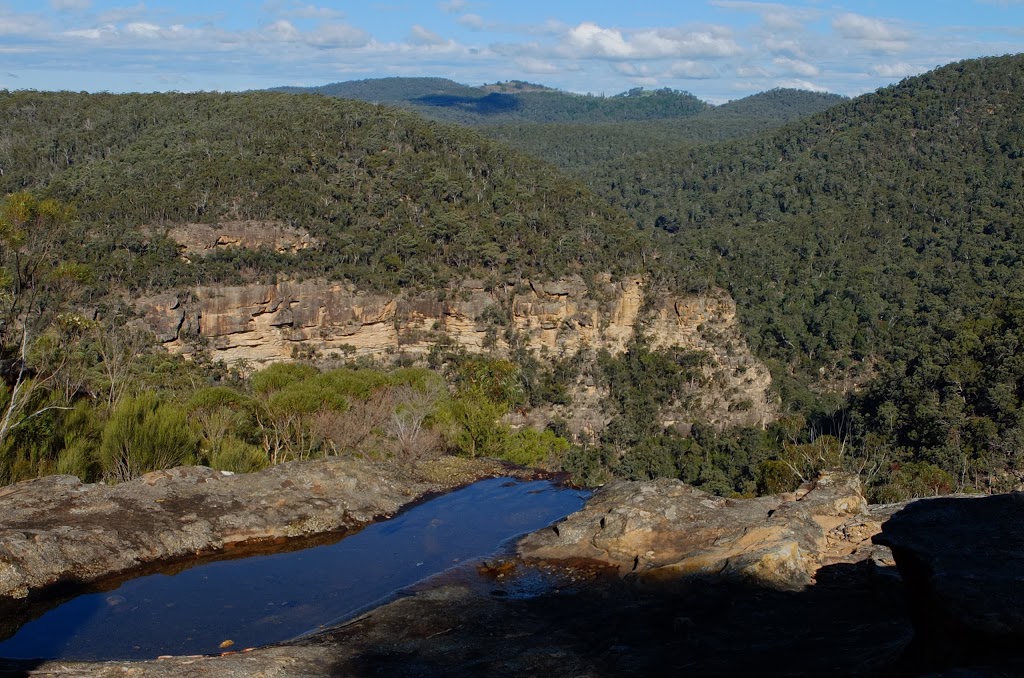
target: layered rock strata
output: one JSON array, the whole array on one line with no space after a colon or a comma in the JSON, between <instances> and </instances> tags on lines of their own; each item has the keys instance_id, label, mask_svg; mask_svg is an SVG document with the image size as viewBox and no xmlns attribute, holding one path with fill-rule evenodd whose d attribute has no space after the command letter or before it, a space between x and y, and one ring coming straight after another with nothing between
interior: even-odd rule
<instances>
[{"instance_id":1,"label":"layered rock strata","mask_svg":"<svg viewBox=\"0 0 1024 678\"><path fill-rule=\"evenodd\" d=\"M855 476L827 473L798 493L751 499L727 499L710 495L675 480L612 483L595 494L585 508L549 529L529 535L519 543L518 552L524 558L549 560L590 559L614 565L623 574L634 573L642 580L650 582L678 581L693 578L739 579L778 589L799 590L809 585L822 565L856 562L873 557L885 560L884 550L876 553L870 541L890 512L882 508L868 509Z\"/></svg>"},{"instance_id":2,"label":"layered rock strata","mask_svg":"<svg viewBox=\"0 0 1024 678\"><path fill-rule=\"evenodd\" d=\"M710 359L705 400L701 419L722 425L763 425L775 417L775 397L770 393L771 378L768 369L754 358L740 336L734 301L721 289L700 296L647 299L642 279L635 277L618 282L605 281L590 290L581 278L542 283L525 281L488 287L476 280L433 294L393 296L360 292L350 285L314 280L263 285L208 287L146 298L135 304L146 324L170 352L188 354L202 345L214 359L256 367L301 356L370 357L381 361L424 358L438 342L459 346L470 352L492 351L499 355L510 353L511 347L524 345L540 356L570 355L583 348L621 354L634 336L641 332L653 348L677 347L706 352Z\"/></svg>"}]
</instances>

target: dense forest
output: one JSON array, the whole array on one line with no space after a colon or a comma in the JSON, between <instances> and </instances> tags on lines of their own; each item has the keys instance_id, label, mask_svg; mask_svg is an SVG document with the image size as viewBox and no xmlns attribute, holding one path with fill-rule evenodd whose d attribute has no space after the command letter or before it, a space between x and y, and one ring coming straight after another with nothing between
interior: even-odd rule
<instances>
[{"instance_id":1,"label":"dense forest","mask_svg":"<svg viewBox=\"0 0 1024 678\"><path fill-rule=\"evenodd\" d=\"M471 126L486 135L579 176L585 176L590 169L638 153L685 143L700 144L748 135L817 113L846 99L838 95L780 88L716 106L708 104L685 92L636 88L613 96L578 95L520 81L472 87L441 78L393 78L341 82L312 88L279 88L275 91L318 94L409 108L428 118Z\"/></svg>"},{"instance_id":2,"label":"dense forest","mask_svg":"<svg viewBox=\"0 0 1024 678\"><path fill-rule=\"evenodd\" d=\"M845 100L841 96L788 89L776 89L717 106L709 106L692 115L676 118L607 122L584 119L563 123L527 123L478 125L477 129L482 133L527 153L543 159L576 176L586 178L605 165L648 152L656 148L678 148L684 145L698 145L750 135L823 111Z\"/></svg>"},{"instance_id":3,"label":"dense forest","mask_svg":"<svg viewBox=\"0 0 1024 678\"><path fill-rule=\"evenodd\" d=\"M635 229L624 214L548 166L466 130L441 126L395 109L323 97L257 93L241 95L201 94L110 95L17 92L0 94L0 194L29 189L71 204L88 234L81 254L102 281L135 289L238 280L244 270L248 280L265 280L282 271L351 281L367 289L436 288L456 277L525 276L544 278L595 271L625 272L639 270ZM323 246L291 255L237 251L186 264L161 229L169 224L226 220L268 220L308 230Z\"/></svg>"},{"instance_id":4,"label":"dense forest","mask_svg":"<svg viewBox=\"0 0 1024 678\"><path fill-rule=\"evenodd\" d=\"M1017 56L960 62L845 103L774 132L724 144L661 150L605 166L592 185L646 227L667 233L678 283L695 290L713 283L727 287L736 299L755 351L774 362L776 380L791 411L805 415L831 413L817 428L843 437L858 454L884 458L894 474L901 468L942 478L944 487L1017 481L1002 474L1017 471L1016 455L1023 437L1020 407L1024 383L1018 356L1024 237L1019 216L1024 212L1024 58Z\"/></svg>"},{"instance_id":5,"label":"dense forest","mask_svg":"<svg viewBox=\"0 0 1024 678\"><path fill-rule=\"evenodd\" d=\"M365 81L322 93L367 98L435 112L480 129L461 129L394 108L323 96L290 93L126 95L0 92L0 172L2 265L0 479L10 481L57 469L115 481L162 464L192 460L238 470L328 454L387 454L405 458L437 449L568 468L584 481L672 476L724 495L779 491L834 465L861 472L875 500L893 500L955 490L1011 489L1022 482L1017 454L1024 442L1024 361L1024 283L1020 282L1024 188L1024 56L960 62L853 100L791 91L774 91L714 108L680 92L635 90L618 97L577 97L522 82L472 89L436 78ZM357 363L279 366L251 376L208 362L171 359L133 328L123 295L211 282L272 281L276 276L332 278L372 290L439 290L457 279L555 278L569 274L643 273L653 294L727 289L735 297L747 341L772 372L783 415L764 429L714 430L697 422L685 429L661 425L663 408L684 406L705 374L702 353L650 348L639 335L623 355L536 356L528 351L474 356L440 344L425 365L390 368ZM308 231L319 245L293 253L236 248L188 261L166 233L177 223L276 222ZM607 425L593 435L574 435L555 419L542 432L501 425L505 413L568 401L581 380L602 390ZM188 455L164 460L167 445Z\"/></svg>"},{"instance_id":6,"label":"dense forest","mask_svg":"<svg viewBox=\"0 0 1024 678\"><path fill-rule=\"evenodd\" d=\"M341 82L313 88L279 88L273 91L314 94L388 104L411 109L430 119L473 126L488 124L521 122L542 123L587 123L660 120L685 118L709 109L709 105L689 93L669 89L649 90L638 88L613 96L580 95L518 81L471 87L440 78L385 78L381 79Z\"/></svg>"}]
</instances>

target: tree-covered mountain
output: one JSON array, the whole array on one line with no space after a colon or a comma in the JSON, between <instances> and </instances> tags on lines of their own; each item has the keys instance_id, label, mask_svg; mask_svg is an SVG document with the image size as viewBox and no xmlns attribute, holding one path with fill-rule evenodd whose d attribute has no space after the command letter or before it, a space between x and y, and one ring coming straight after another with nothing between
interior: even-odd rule
<instances>
[{"instance_id":1,"label":"tree-covered mountain","mask_svg":"<svg viewBox=\"0 0 1024 678\"><path fill-rule=\"evenodd\" d=\"M593 167L644 152L685 143L708 143L753 134L824 110L846 99L838 95L791 89L775 89L713 107L688 93L668 89L652 90L636 88L614 96L578 95L519 80L472 87L441 78L383 78L335 83L311 88L281 87L277 91L293 93L312 93L410 108L428 118L477 127L483 134L584 177Z\"/></svg>"},{"instance_id":2,"label":"tree-covered mountain","mask_svg":"<svg viewBox=\"0 0 1024 678\"><path fill-rule=\"evenodd\" d=\"M847 99L838 95L790 89L776 89L717 106L709 106L694 115L679 118L607 122L531 123L515 123L482 125L477 128L485 135L503 141L520 150L548 161L578 176L585 177L596 167L657 149L688 144L706 144L754 134L825 110Z\"/></svg>"},{"instance_id":3,"label":"tree-covered mountain","mask_svg":"<svg viewBox=\"0 0 1024 678\"><path fill-rule=\"evenodd\" d=\"M572 272L638 270L637 232L622 213L546 165L464 129L438 125L401 110L327 97L265 93L221 94L92 95L68 93L0 92L0 194L28 189L72 204L89 235L77 255L91 264L102 279L137 288L239 279L242 270L249 279L265 279L281 271L350 280L365 288L392 289L398 286L437 287L454 277L498 275L556 277ZM185 263L161 229L174 223L267 220L308 231L321 245L293 254L239 250Z\"/></svg>"},{"instance_id":4,"label":"tree-covered mountain","mask_svg":"<svg viewBox=\"0 0 1024 678\"><path fill-rule=\"evenodd\" d=\"M276 88L272 91L303 94L318 94L340 98L351 99L375 103L385 103L393 105L399 105L425 97L436 96L452 96L481 98L487 94L482 89L464 85L448 79L432 77L391 77L339 82L313 87L284 87Z\"/></svg>"},{"instance_id":5,"label":"tree-covered mountain","mask_svg":"<svg viewBox=\"0 0 1024 678\"><path fill-rule=\"evenodd\" d=\"M819 392L842 391L860 383L839 429L856 437L859 453L889 459L888 473L925 474L941 467L940 485L989 482L1001 472L1018 470L1016 459L1024 439L1024 373L1018 353L1024 334L1019 308L1024 298L1024 122L1024 55L960 62L839 105L805 120L753 138L713 146L668 148L608 164L593 186L647 228L664 232L672 243L665 251L680 284L693 289L719 283L732 291L756 351L776 361L776 376L792 409L809 407L809 394L797 386L811 383Z\"/></svg>"},{"instance_id":6,"label":"tree-covered mountain","mask_svg":"<svg viewBox=\"0 0 1024 678\"><path fill-rule=\"evenodd\" d=\"M591 123L685 118L707 109L709 105L689 93L669 89L649 90L638 88L613 96L580 95L520 81L471 87L440 78L385 78L343 82L308 88L284 87L275 90L290 93L308 93L388 104L412 109L430 119L472 126L513 122L562 123L572 122Z\"/></svg>"}]
</instances>

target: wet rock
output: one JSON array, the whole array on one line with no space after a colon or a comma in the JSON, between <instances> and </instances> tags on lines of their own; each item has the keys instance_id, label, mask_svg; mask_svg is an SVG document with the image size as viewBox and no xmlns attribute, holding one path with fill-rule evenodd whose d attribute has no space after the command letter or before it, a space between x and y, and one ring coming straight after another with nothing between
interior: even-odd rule
<instances>
[{"instance_id":1,"label":"wet rock","mask_svg":"<svg viewBox=\"0 0 1024 678\"><path fill-rule=\"evenodd\" d=\"M72 476L54 476L24 482L0 489L0 600L20 598L59 582L93 582L149 564L179 559L251 543L348 530L396 512L400 507L425 494L451 488L485 476L508 473L498 463L450 459L424 463L412 470L352 458L286 463L256 474L227 474L202 467L187 467L151 473L120 485L84 484Z\"/></svg>"},{"instance_id":2,"label":"wet rock","mask_svg":"<svg viewBox=\"0 0 1024 678\"><path fill-rule=\"evenodd\" d=\"M634 572L644 582L661 582L699 577L748 580L779 589L800 589L811 583L815 572L824 564L841 562L869 540L879 526L878 516L868 515L857 477L846 474L824 474L798 499L790 500L782 496L735 500L713 496L674 480L614 483L599 491L582 510L551 529L532 534L519 543L519 554L525 558L548 559L590 558L617 566L622 574ZM855 562L869 557L864 551Z\"/></svg>"}]
</instances>

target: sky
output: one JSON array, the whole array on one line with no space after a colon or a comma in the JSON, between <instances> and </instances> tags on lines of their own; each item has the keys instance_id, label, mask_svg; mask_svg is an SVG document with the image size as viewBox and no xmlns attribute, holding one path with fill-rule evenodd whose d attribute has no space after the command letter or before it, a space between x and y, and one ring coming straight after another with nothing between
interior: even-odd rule
<instances>
[{"instance_id":1,"label":"sky","mask_svg":"<svg viewBox=\"0 0 1024 678\"><path fill-rule=\"evenodd\" d=\"M393 76L435 76L473 85L518 79L581 93L613 95L635 87L679 89L716 104L780 86L856 96L959 59L1024 52L1024 0L796 0L784 2L737 0L616 1L592 0L370 0L309 3L299 0L219 1L0 0L0 89L23 89L127 92L261 89L281 85L311 86L340 81Z\"/></svg>"}]
</instances>

